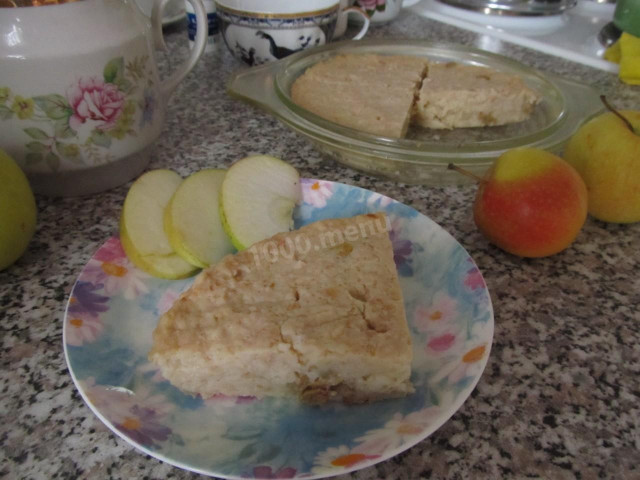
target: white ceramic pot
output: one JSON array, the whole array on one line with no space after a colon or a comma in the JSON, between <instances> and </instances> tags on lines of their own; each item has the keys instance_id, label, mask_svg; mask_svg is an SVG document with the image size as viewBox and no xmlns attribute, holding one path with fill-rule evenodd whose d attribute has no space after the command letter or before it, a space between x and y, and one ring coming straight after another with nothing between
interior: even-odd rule
<instances>
[{"instance_id":1,"label":"white ceramic pot","mask_svg":"<svg viewBox=\"0 0 640 480\"><path fill-rule=\"evenodd\" d=\"M184 0L169 0L167 4L162 17L164 26L178 20L184 20L186 15ZM153 7L157 0L135 0L138 5L144 14L150 18L152 13Z\"/></svg>"},{"instance_id":2,"label":"white ceramic pot","mask_svg":"<svg viewBox=\"0 0 640 480\"><path fill-rule=\"evenodd\" d=\"M127 182L142 171L150 159L150 151L163 127L167 101L177 85L195 65L205 46L206 31L202 31L188 59L165 80L160 80L154 56L154 46L162 47L162 11L168 0L157 1L150 21L131 0L85 0L79 2L39 7L6 8L0 16L0 147L8 152L23 168L37 193L56 196L82 195L99 192ZM206 15L201 0L188 0L193 4L202 24L206 24Z\"/></svg>"},{"instance_id":3,"label":"white ceramic pot","mask_svg":"<svg viewBox=\"0 0 640 480\"><path fill-rule=\"evenodd\" d=\"M339 0L307 0L303 2L287 0L216 0L216 9L224 41L233 55L250 65L257 65L282 58L298 51L328 43L333 37L337 21L340 16L346 16L350 10L359 11L364 25L354 39L360 39L366 34L369 24L367 15L355 8L341 10Z\"/></svg>"}]
</instances>

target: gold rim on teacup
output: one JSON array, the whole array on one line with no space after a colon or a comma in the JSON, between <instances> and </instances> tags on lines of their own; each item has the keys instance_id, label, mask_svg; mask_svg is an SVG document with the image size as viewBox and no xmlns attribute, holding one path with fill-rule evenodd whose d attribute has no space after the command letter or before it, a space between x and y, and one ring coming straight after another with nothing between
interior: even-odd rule
<instances>
[{"instance_id":1,"label":"gold rim on teacup","mask_svg":"<svg viewBox=\"0 0 640 480\"><path fill-rule=\"evenodd\" d=\"M338 3L330 7L318 10L308 12L286 13L273 13L251 12L238 10L221 5L217 3L216 7L218 11L222 11L229 14L254 18L293 18L310 17L322 15L330 13L338 8Z\"/></svg>"}]
</instances>

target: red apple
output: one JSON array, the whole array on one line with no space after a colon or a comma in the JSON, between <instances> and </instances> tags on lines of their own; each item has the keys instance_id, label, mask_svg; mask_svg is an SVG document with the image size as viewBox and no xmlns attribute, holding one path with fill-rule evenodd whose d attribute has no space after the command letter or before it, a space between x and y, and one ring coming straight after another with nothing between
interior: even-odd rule
<instances>
[{"instance_id":1,"label":"red apple","mask_svg":"<svg viewBox=\"0 0 640 480\"><path fill-rule=\"evenodd\" d=\"M524 257L544 257L560 252L573 242L584 224L587 214L587 190L584 182L574 168L559 157L543 150L531 148L521 148L508 151L499 157L480 183L474 206L474 220L479 229L492 243L510 253Z\"/></svg>"}]
</instances>

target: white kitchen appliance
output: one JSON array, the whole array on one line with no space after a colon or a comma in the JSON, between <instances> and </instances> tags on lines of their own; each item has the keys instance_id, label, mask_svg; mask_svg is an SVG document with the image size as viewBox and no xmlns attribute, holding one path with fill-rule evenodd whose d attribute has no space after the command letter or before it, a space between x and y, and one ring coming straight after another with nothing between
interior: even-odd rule
<instances>
[{"instance_id":1,"label":"white kitchen appliance","mask_svg":"<svg viewBox=\"0 0 640 480\"><path fill-rule=\"evenodd\" d=\"M603 59L604 47L598 38L599 32L612 20L615 7L614 3L590 0L422 0L409 9L420 16L442 22L488 36L480 39L482 49L492 50L491 38L496 38L534 49L546 53L611 72L618 72L618 65Z\"/></svg>"}]
</instances>

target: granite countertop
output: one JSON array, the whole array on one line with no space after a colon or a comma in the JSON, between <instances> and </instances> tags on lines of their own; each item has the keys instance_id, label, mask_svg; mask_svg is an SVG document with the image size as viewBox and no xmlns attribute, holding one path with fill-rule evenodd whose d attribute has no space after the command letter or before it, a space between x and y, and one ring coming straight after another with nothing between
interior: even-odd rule
<instances>
[{"instance_id":1,"label":"granite countertop","mask_svg":"<svg viewBox=\"0 0 640 480\"><path fill-rule=\"evenodd\" d=\"M206 56L180 86L170 104L164 133L149 168L169 167L184 175L205 167L221 167L251 153L267 153L288 160L305 176L343 182L375 190L410 205L440 224L466 248L482 270L491 293L495 312L495 337L489 363L473 394L449 421L429 437L398 456L340 479L459 479L538 478L551 479L640 478L640 247L640 225L606 224L589 218L573 246L550 258L531 260L516 258L490 245L474 226L471 207L476 187L428 187L403 185L359 173L323 158L307 141L266 114L225 95L224 85L229 73L242 67L223 47ZM128 184L102 194L79 198L38 198L38 229L28 250L19 263L0 273L0 318L2 334L0 477L40 479L65 478L194 478L199 477L143 454L115 435L90 411L78 394L65 364L62 345L62 319L67 297L81 268L105 239L117 232L120 211ZM640 88L621 84L615 75L417 17L406 11L392 24L372 28L369 36L429 39L489 48L533 67L593 85L620 108L640 108ZM161 70L167 72L186 52L186 27L180 23L167 29L169 53L160 53Z\"/></svg>"}]
</instances>

